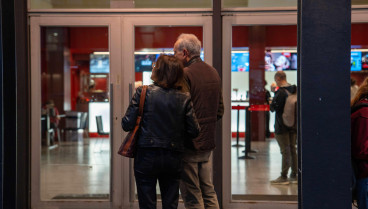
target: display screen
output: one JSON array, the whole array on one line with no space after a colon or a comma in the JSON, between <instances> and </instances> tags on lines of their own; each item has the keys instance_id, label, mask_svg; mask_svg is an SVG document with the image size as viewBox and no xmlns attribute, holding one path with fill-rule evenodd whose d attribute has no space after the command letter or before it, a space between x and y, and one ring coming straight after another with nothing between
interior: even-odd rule
<instances>
[{"instance_id":1,"label":"display screen","mask_svg":"<svg viewBox=\"0 0 368 209\"><path fill-rule=\"evenodd\" d=\"M232 52L231 55L232 62L231 65L231 71L234 72L245 72L249 71L249 52Z\"/></svg>"},{"instance_id":2,"label":"display screen","mask_svg":"<svg viewBox=\"0 0 368 209\"><path fill-rule=\"evenodd\" d=\"M139 72L152 71L152 65L158 58L160 54L148 54L144 55L140 54L136 54L135 57L135 72Z\"/></svg>"},{"instance_id":3,"label":"display screen","mask_svg":"<svg viewBox=\"0 0 368 209\"><path fill-rule=\"evenodd\" d=\"M265 71L280 71L293 70L297 70L297 53L289 52L265 52ZM230 54L232 59L231 70L233 72L249 72L249 52L238 52L234 51ZM352 51L351 54L351 71L368 70L368 52Z\"/></svg>"},{"instance_id":4,"label":"display screen","mask_svg":"<svg viewBox=\"0 0 368 209\"><path fill-rule=\"evenodd\" d=\"M362 60L361 58L362 64L362 69L364 70L368 70L368 52L362 52Z\"/></svg>"},{"instance_id":5,"label":"display screen","mask_svg":"<svg viewBox=\"0 0 368 209\"><path fill-rule=\"evenodd\" d=\"M90 54L90 73L108 73L110 72L109 65L109 55L107 54Z\"/></svg>"},{"instance_id":6,"label":"display screen","mask_svg":"<svg viewBox=\"0 0 368 209\"><path fill-rule=\"evenodd\" d=\"M358 71L362 70L362 52L358 51L352 51L351 54L351 71Z\"/></svg>"},{"instance_id":7,"label":"display screen","mask_svg":"<svg viewBox=\"0 0 368 209\"><path fill-rule=\"evenodd\" d=\"M268 71L278 71L293 70L297 70L297 54L295 53L288 52L276 53L266 52L265 57L265 70Z\"/></svg>"},{"instance_id":8,"label":"display screen","mask_svg":"<svg viewBox=\"0 0 368 209\"><path fill-rule=\"evenodd\" d=\"M265 57L265 71L296 70L297 68L297 54L288 52L276 53L266 52ZM233 51L231 54L232 61L231 70L233 72L248 72L249 70L249 52L239 52Z\"/></svg>"},{"instance_id":9,"label":"display screen","mask_svg":"<svg viewBox=\"0 0 368 209\"><path fill-rule=\"evenodd\" d=\"M151 72L152 70L152 64L157 61L158 57L162 54L173 55L173 49L165 49L165 51L163 52L152 52L145 54L143 53L135 54L135 72ZM200 57L203 61L204 59L204 55L202 50L201 52Z\"/></svg>"}]
</instances>

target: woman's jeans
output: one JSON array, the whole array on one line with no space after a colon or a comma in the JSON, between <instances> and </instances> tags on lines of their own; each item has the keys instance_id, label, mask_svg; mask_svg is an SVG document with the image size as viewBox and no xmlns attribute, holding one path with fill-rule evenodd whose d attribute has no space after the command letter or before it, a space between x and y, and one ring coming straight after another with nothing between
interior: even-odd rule
<instances>
[{"instance_id":1,"label":"woman's jeans","mask_svg":"<svg viewBox=\"0 0 368 209\"><path fill-rule=\"evenodd\" d=\"M182 167L182 153L160 148L138 148L136 156L134 160L134 172L136 181L139 205L140 209L156 209L156 184L158 179L161 193L162 205L162 209L176 209L178 206L179 190L179 186Z\"/></svg>"},{"instance_id":2,"label":"woman's jeans","mask_svg":"<svg viewBox=\"0 0 368 209\"><path fill-rule=\"evenodd\" d=\"M368 184L368 178L364 178L362 179L358 179L357 182L357 198L358 208L361 209L368 209L368 188L367 190Z\"/></svg>"}]
</instances>

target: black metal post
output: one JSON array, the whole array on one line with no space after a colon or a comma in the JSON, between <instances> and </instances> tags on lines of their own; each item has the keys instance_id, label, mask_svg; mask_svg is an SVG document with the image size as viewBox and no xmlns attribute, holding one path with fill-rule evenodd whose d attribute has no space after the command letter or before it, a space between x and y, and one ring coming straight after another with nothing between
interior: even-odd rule
<instances>
[{"instance_id":1,"label":"black metal post","mask_svg":"<svg viewBox=\"0 0 368 209\"><path fill-rule=\"evenodd\" d=\"M222 19L221 10L222 4L221 0L212 0L213 8L212 27L213 41L212 47L216 50L213 50L213 66L218 72L222 79ZM222 136L222 119L216 123L216 148L213 153L213 162L217 162L213 164L213 182L217 195L220 207L222 209L223 186L222 188L223 178L222 172L223 170L223 158L222 153L223 149Z\"/></svg>"},{"instance_id":2,"label":"black metal post","mask_svg":"<svg viewBox=\"0 0 368 209\"><path fill-rule=\"evenodd\" d=\"M350 147L350 63L351 15L351 0L325 0L321 1L299 0L298 5L298 113L298 135L299 157L303 158L299 162L299 209L339 209L352 208L350 186L351 182Z\"/></svg>"},{"instance_id":3,"label":"black metal post","mask_svg":"<svg viewBox=\"0 0 368 209\"><path fill-rule=\"evenodd\" d=\"M239 144L239 132L240 116L240 105L237 105L237 127L236 131L237 129L236 134L236 144L232 145L232 147L243 147L243 145Z\"/></svg>"},{"instance_id":4,"label":"black metal post","mask_svg":"<svg viewBox=\"0 0 368 209\"><path fill-rule=\"evenodd\" d=\"M245 140L246 145L245 150L245 156L238 157L238 159L255 159L255 157L251 156L249 156L250 151L251 137L251 115L249 109L249 107L246 107L246 119L245 124L246 122L246 128L245 133L246 131Z\"/></svg>"},{"instance_id":5,"label":"black metal post","mask_svg":"<svg viewBox=\"0 0 368 209\"><path fill-rule=\"evenodd\" d=\"M30 90L29 83L30 75L28 69L28 40L27 33L28 29L27 14L27 0L3 0L1 3L1 48L2 52L1 55L2 63L1 67L2 77L2 121L4 122L1 127L2 141L2 191L7 191L2 193L2 200L0 201L2 208L12 208L19 209L30 208L29 188L30 148L30 128L29 130L30 119L29 115L30 111Z\"/></svg>"}]
</instances>

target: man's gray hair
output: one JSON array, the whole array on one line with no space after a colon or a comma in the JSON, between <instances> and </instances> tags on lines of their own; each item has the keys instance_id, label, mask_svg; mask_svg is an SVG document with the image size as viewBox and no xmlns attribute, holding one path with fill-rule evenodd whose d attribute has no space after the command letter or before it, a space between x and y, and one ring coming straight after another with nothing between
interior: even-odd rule
<instances>
[{"instance_id":1,"label":"man's gray hair","mask_svg":"<svg viewBox=\"0 0 368 209\"><path fill-rule=\"evenodd\" d=\"M183 51L185 49L187 50L190 57L197 56L201 55L200 54L201 48L201 43L197 37L195 35L191 34L184 34L184 33L180 35L177 40L178 45L177 46L179 51Z\"/></svg>"}]
</instances>

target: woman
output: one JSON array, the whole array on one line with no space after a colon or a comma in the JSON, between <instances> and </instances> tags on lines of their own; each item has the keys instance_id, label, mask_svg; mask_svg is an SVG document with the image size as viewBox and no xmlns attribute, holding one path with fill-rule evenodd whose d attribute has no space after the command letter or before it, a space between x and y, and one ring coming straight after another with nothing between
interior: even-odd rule
<instances>
[{"instance_id":1,"label":"woman","mask_svg":"<svg viewBox=\"0 0 368 209\"><path fill-rule=\"evenodd\" d=\"M368 76L361 85L351 103L352 108L351 113L351 141L352 139L351 147L352 157L357 166L357 183L356 187L358 208L361 209L368 209Z\"/></svg>"},{"instance_id":2,"label":"woman","mask_svg":"<svg viewBox=\"0 0 368 209\"><path fill-rule=\"evenodd\" d=\"M163 209L177 208L178 204L179 190L179 186L181 171L182 154L185 140L190 140L198 136L199 132L199 125L195 116L191 100L189 93L182 91L183 80L183 67L180 61L173 56L161 55L158 59L156 65L153 69L151 78L155 83L152 85L148 85L143 112L143 118L137 144L137 153L134 162L134 170L137 186L139 205L141 209L146 208L156 208L156 182L159 180ZM134 128L139 108L139 103L142 87L139 87L136 92L122 120L122 126L125 131L130 131Z\"/></svg>"}]
</instances>

